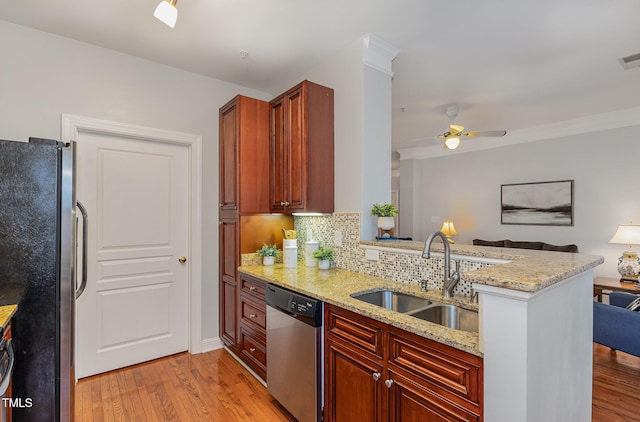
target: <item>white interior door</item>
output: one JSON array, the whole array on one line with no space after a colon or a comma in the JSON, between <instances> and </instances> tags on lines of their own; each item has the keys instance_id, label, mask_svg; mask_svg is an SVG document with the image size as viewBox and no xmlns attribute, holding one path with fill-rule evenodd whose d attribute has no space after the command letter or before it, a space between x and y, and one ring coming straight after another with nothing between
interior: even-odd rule
<instances>
[{"instance_id":1,"label":"white interior door","mask_svg":"<svg viewBox=\"0 0 640 422\"><path fill-rule=\"evenodd\" d=\"M112 134L81 132L77 140L77 197L88 211L88 279L86 289L77 301L76 338L77 355L76 374L80 378L187 350L189 338L189 261L181 262L183 257L188 259L189 237L189 152L187 146L146 140Z\"/></svg>"}]
</instances>

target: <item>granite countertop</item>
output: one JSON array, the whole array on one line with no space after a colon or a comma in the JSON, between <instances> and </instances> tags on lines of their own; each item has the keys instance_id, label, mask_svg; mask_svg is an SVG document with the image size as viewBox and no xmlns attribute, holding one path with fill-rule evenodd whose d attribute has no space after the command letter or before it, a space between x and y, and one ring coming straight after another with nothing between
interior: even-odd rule
<instances>
[{"instance_id":1,"label":"granite countertop","mask_svg":"<svg viewBox=\"0 0 640 422\"><path fill-rule=\"evenodd\" d=\"M335 268L325 271L300 265L296 268L285 268L280 263L274 266L246 265L239 267L239 271L341 307L478 356L482 356L479 347L479 334L456 330L354 299L350 295L356 292L389 289L427 298L436 302L453 303L468 309L478 310L477 304L465 297L443 298L439 291L421 292L419 285L402 283ZM497 265L463 273L463 281L533 293L595 267L605 261L601 256L532 250L461 245L451 245L451 254L506 261ZM361 247L374 247L395 249L399 252L421 253L425 242L390 240L361 242ZM444 249L442 243L434 243L431 251L443 253Z\"/></svg>"},{"instance_id":2,"label":"granite countertop","mask_svg":"<svg viewBox=\"0 0 640 422\"><path fill-rule=\"evenodd\" d=\"M300 265L296 268L285 268L281 263L273 266L240 266L239 271L295 291L391 325L478 356L483 356L479 349L479 334L456 330L393 311L352 298L351 293L378 290L386 288L427 298L437 302L454 303L468 309L477 310L477 304L472 303L469 298L461 298L443 299L439 292L432 291L423 293L418 285L402 283L335 268L328 270L321 270Z\"/></svg>"},{"instance_id":3,"label":"granite countertop","mask_svg":"<svg viewBox=\"0 0 640 422\"><path fill-rule=\"evenodd\" d=\"M9 284L0 284L0 327L5 328L17 310L18 304L21 300L24 293L24 287L19 285Z\"/></svg>"},{"instance_id":4,"label":"granite countertop","mask_svg":"<svg viewBox=\"0 0 640 422\"><path fill-rule=\"evenodd\" d=\"M19 305L13 304L11 305L6 305L0 306L0 327L5 328L17 310L18 306Z\"/></svg>"},{"instance_id":5,"label":"granite countertop","mask_svg":"<svg viewBox=\"0 0 640 422\"><path fill-rule=\"evenodd\" d=\"M561 252L465 245L458 245L452 244L451 253L457 255L504 260L508 262L477 270L462 273L462 279L469 282L533 293L600 265L604 262L604 258L600 256ZM400 253L404 251L423 251L424 242L391 240L381 241L362 241L360 245L385 248L398 249ZM433 252L443 253L444 249L442 243L435 243L431 246Z\"/></svg>"}]
</instances>

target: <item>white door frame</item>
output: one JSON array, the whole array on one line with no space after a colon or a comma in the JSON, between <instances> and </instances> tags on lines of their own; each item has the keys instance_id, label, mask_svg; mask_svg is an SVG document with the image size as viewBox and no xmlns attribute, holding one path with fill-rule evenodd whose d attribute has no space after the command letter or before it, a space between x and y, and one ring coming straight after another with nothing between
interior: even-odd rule
<instances>
[{"instance_id":1,"label":"white door frame","mask_svg":"<svg viewBox=\"0 0 640 422\"><path fill-rule=\"evenodd\" d=\"M190 236L189 255L189 353L194 354L202 352L202 258L201 242L202 166L202 136L198 135L159 129L66 114L61 115L61 139L65 142L79 139L79 133L83 132L130 137L147 141L183 145L189 148L189 164L191 171L189 178L190 215L189 224Z\"/></svg>"}]
</instances>

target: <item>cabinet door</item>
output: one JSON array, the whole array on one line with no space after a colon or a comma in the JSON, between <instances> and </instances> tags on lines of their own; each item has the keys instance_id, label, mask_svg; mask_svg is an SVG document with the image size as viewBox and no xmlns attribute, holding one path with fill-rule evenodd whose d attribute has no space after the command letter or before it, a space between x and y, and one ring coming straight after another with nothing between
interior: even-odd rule
<instances>
[{"instance_id":1,"label":"cabinet door","mask_svg":"<svg viewBox=\"0 0 640 422\"><path fill-rule=\"evenodd\" d=\"M237 344L238 319L237 312L238 295L237 270L238 264L237 260L239 255L238 250L238 237L239 227L237 218L231 218L229 219L221 219L219 231L220 245L219 243L220 258L219 262L220 268L220 289L219 293L220 299L220 331L223 342L234 351Z\"/></svg>"},{"instance_id":2,"label":"cabinet door","mask_svg":"<svg viewBox=\"0 0 640 422\"><path fill-rule=\"evenodd\" d=\"M220 181L219 194L219 205L221 211L238 211L238 170L237 166L238 162L238 129L237 125L238 119L238 102L237 97L220 109L219 116L219 177Z\"/></svg>"},{"instance_id":3,"label":"cabinet door","mask_svg":"<svg viewBox=\"0 0 640 422\"><path fill-rule=\"evenodd\" d=\"M386 401L387 397L386 388L383 381L383 369L382 365L365 358L352 350L333 341L327 339L326 343L325 384L325 420L331 422L368 422L387 421L387 410Z\"/></svg>"},{"instance_id":4,"label":"cabinet door","mask_svg":"<svg viewBox=\"0 0 640 422\"><path fill-rule=\"evenodd\" d=\"M306 133L306 117L303 92L303 87L301 86L295 90L288 93L285 98L286 102L285 109L286 116L285 121L286 133L285 131L287 163L287 174L285 180L285 185L287 208L292 211L297 210L304 209L306 188L307 184L306 180L307 176Z\"/></svg>"},{"instance_id":5,"label":"cabinet door","mask_svg":"<svg viewBox=\"0 0 640 422\"><path fill-rule=\"evenodd\" d=\"M270 174L271 211L284 211L287 198L285 190L285 179L288 173L286 160L285 129L285 121L284 98L280 98L271 103L271 110L270 114L271 126L270 131L271 135L270 154Z\"/></svg>"},{"instance_id":6,"label":"cabinet door","mask_svg":"<svg viewBox=\"0 0 640 422\"><path fill-rule=\"evenodd\" d=\"M467 422L473 421L477 422L481 419L476 415L467 410L452 403L444 398L400 375L388 371L388 381L391 385L389 389L389 421L394 422Z\"/></svg>"}]
</instances>

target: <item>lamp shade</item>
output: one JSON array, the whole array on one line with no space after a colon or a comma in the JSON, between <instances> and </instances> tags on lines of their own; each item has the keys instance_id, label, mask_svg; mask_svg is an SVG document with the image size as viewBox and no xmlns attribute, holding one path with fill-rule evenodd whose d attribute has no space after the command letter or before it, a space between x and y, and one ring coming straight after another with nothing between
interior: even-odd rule
<instances>
[{"instance_id":1,"label":"lamp shade","mask_svg":"<svg viewBox=\"0 0 640 422\"><path fill-rule=\"evenodd\" d=\"M640 245L640 225L627 224L629 225L619 225L615 234L609 242L615 244Z\"/></svg>"},{"instance_id":2,"label":"lamp shade","mask_svg":"<svg viewBox=\"0 0 640 422\"><path fill-rule=\"evenodd\" d=\"M459 146L460 142L460 139L457 137L447 137L445 140L445 147L449 149L455 149Z\"/></svg>"},{"instance_id":3,"label":"lamp shade","mask_svg":"<svg viewBox=\"0 0 640 422\"><path fill-rule=\"evenodd\" d=\"M443 224L441 230L440 230L443 234L448 235L456 235L458 234L455 228L454 223L450 220L446 220Z\"/></svg>"},{"instance_id":4,"label":"lamp shade","mask_svg":"<svg viewBox=\"0 0 640 422\"><path fill-rule=\"evenodd\" d=\"M154 12L154 17L155 17L173 29L177 21L177 0L161 0Z\"/></svg>"}]
</instances>

